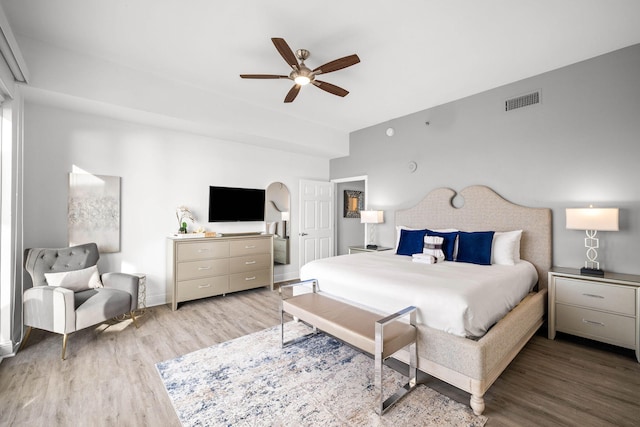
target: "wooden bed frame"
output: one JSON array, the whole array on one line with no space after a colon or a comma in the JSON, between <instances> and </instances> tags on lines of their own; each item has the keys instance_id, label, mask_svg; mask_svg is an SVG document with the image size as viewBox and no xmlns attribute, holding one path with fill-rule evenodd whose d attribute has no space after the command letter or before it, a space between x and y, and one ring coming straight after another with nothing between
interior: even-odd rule
<instances>
[{"instance_id":1,"label":"wooden bed frame","mask_svg":"<svg viewBox=\"0 0 640 427\"><path fill-rule=\"evenodd\" d=\"M531 208L515 205L505 200L486 186L470 186L458 193L445 187L432 191L414 207L396 212L395 225L416 228L445 229L454 228L465 231L502 231L523 230L521 242L521 258L534 264L539 276L537 291L531 293L482 337L477 341L456 336L418 324L418 369L471 394L470 405L476 415L480 415L485 409L484 394L535 333L543 323L547 302L547 273L551 266L552 234L551 210L546 208ZM461 207L453 207L453 201L461 197L464 203ZM408 355L400 354L399 359L408 360Z\"/></svg>"}]
</instances>

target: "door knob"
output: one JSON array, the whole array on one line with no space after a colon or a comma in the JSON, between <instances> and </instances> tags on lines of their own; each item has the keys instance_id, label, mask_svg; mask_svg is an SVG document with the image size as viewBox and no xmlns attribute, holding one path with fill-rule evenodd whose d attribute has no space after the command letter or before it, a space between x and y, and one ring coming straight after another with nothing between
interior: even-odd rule
<instances>
[{"instance_id":1,"label":"door knob","mask_svg":"<svg viewBox=\"0 0 640 427\"><path fill-rule=\"evenodd\" d=\"M308 234L303 232L298 234L301 236L307 236Z\"/></svg>"}]
</instances>

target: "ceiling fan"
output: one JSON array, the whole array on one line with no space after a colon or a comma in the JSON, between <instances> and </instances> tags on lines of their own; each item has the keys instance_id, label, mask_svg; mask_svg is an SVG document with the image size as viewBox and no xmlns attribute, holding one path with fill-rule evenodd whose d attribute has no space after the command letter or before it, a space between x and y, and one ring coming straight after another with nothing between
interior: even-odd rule
<instances>
[{"instance_id":1,"label":"ceiling fan","mask_svg":"<svg viewBox=\"0 0 640 427\"><path fill-rule=\"evenodd\" d=\"M284 100L285 104L293 101L300 91L301 87L309 83L329 93L342 97L346 96L349 92L341 87L322 81L316 79L317 75L330 73L356 64L360 62L359 57L355 54L334 60L327 63L312 70L307 67L304 62L310 56L310 52L305 49L298 49L295 54L283 38L272 38L271 40L282 57L292 69L291 73L287 75L253 74L241 74L240 78L257 79L289 79L295 81L294 85L287 94Z\"/></svg>"}]
</instances>

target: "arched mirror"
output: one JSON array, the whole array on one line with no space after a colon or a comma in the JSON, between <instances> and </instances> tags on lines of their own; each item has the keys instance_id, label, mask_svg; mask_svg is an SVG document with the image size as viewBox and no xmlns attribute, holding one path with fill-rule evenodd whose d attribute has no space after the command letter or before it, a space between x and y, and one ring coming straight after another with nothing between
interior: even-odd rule
<instances>
[{"instance_id":1,"label":"arched mirror","mask_svg":"<svg viewBox=\"0 0 640 427\"><path fill-rule=\"evenodd\" d=\"M265 214L266 232L274 235L274 265L284 265L290 263L290 253L289 237L290 229L289 225L290 219L290 193L287 187L281 182L274 182L267 187L266 194L266 210Z\"/></svg>"}]
</instances>

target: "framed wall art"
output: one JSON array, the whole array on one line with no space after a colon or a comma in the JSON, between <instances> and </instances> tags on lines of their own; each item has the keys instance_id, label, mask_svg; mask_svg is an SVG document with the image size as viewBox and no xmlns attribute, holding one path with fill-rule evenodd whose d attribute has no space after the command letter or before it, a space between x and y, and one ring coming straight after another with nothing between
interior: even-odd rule
<instances>
[{"instance_id":1,"label":"framed wall art","mask_svg":"<svg viewBox=\"0 0 640 427\"><path fill-rule=\"evenodd\" d=\"M360 218L360 211L364 209L364 191L348 190L344 190L344 218Z\"/></svg>"},{"instance_id":2,"label":"framed wall art","mask_svg":"<svg viewBox=\"0 0 640 427\"><path fill-rule=\"evenodd\" d=\"M96 243L101 253L119 252L120 248L120 177L88 174L89 173L69 173L68 219L68 238L70 246L92 242Z\"/></svg>"}]
</instances>

